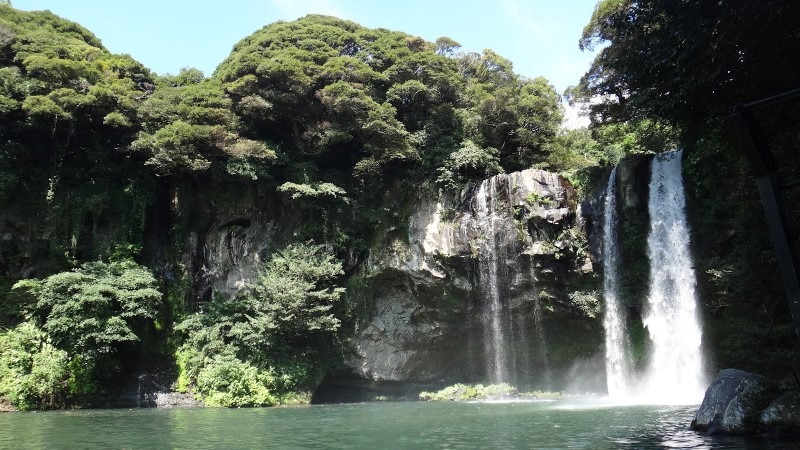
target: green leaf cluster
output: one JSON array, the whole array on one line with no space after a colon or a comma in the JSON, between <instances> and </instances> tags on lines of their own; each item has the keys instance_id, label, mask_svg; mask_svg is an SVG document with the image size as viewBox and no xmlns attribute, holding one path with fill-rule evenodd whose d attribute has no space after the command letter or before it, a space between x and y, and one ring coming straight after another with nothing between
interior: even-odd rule
<instances>
[{"instance_id":1,"label":"green leaf cluster","mask_svg":"<svg viewBox=\"0 0 800 450\"><path fill-rule=\"evenodd\" d=\"M337 309L345 290L337 285L337 280L343 273L340 265L324 246L309 244L292 244L273 254L265 264L255 282L242 291L237 297L229 300L218 298L212 301L205 310L189 317L175 328L187 338L178 351L178 362L181 372L181 384L184 389L193 389L207 404L226 406L261 406L273 404L294 393L311 390L320 380L327 353L333 348L334 341L341 324L341 316Z\"/></svg>"},{"instance_id":2,"label":"green leaf cluster","mask_svg":"<svg viewBox=\"0 0 800 450\"><path fill-rule=\"evenodd\" d=\"M66 351L54 347L46 333L31 322L25 322L4 333L0 333L0 397L5 397L16 407L20 409L53 408L62 406L69 383L68 355Z\"/></svg>"},{"instance_id":3,"label":"green leaf cluster","mask_svg":"<svg viewBox=\"0 0 800 450\"><path fill-rule=\"evenodd\" d=\"M585 27L580 43L583 49L603 45L590 68L582 79L578 89L603 101L592 105L592 114L596 123L615 122L639 118L657 118L679 126L692 136L696 136L725 117L733 105L763 98L796 88L800 83L800 75L795 68L800 64L796 49L800 41L794 17L800 14L800 4L784 0L769 0L764 2L699 0L690 2L644 2L632 0L604 0L599 2L590 21Z\"/></svg>"},{"instance_id":4,"label":"green leaf cluster","mask_svg":"<svg viewBox=\"0 0 800 450\"><path fill-rule=\"evenodd\" d=\"M494 148L481 148L470 141L464 141L461 148L451 153L438 170L440 174L436 181L442 185L453 188L468 181L488 178L503 172L503 168L499 165L499 151Z\"/></svg>"},{"instance_id":5,"label":"green leaf cluster","mask_svg":"<svg viewBox=\"0 0 800 450\"><path fill-rule=\"evenodd\" d=\"M54 274L42 280L30 279L17 282L13 288L18 307L28 319L6 333L0 344L0 395L8 395L16 406L23 409L62 406L66 394L92 392L118 370L117 356L129 345L138 341L144 325L155 318L161 298L155 279L149 270L127 259L107 263L99 262L87 263L72 271Z\"/></svg>"},{"instance_id":6,"label":"green leaf cluster","mask_svg":"<svg viewBox=\"0 0 800 450\"><path fill-rule=\"evenodd\" d=\"M420 392L419 399L425 401L465 401L484 400L492 398L505 397L510 398L519 396L518 389L506 383L492 384L484 386L483 384L469 385L459 383L444 388L436 392Z\"/></svg>"}]
</instances>

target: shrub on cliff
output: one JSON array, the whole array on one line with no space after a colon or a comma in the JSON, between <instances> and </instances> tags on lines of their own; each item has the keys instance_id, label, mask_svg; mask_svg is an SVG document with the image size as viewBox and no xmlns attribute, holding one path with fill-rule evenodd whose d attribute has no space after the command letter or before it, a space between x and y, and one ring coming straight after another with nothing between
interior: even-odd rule
<instances>
[{"instance_id":1,"label":"shrub on cliff","mask_svg":"<svg viewBox=\"0 0 800 450\"><path fill-rule=\"evenodd\" d=\"M87 263L71 271L58 273L41 280L35 279L22 280L14 285L16 306L30 321L20 325L5 335L2 356L4 369L0 369L0 384L13 387L7 390L20 408L36 408L58 406L56 400L69 393L90 393L119 370L118 354L137 341L147 321L154 320L161 294L155 287L156 280L148 269L126 258L108 263L100 262ZM33 391L13 379L38 380Z\"/></svg>"},{"instance_id":2,"label":"shrub on cliff","mask_svg":"<svg viewBox=\"0 0 800 450\"><path fill-rule=\"evenodd\" d=\"M267 406L275 403L275 396L281 401L288 395L311 389L319 382L332 349L341 320L336 308L345 290L335 284L342 272L341 265L329 252L325 246L309 244L292 244L273 254L265 264L255 282L232 300L217 298L208 304L206 310L193 314L175 328L186 337L176 357L181 374L179 385L185 389L191 388L200 395L207 404L221 406Z\"/></svg>"},{"instance_id":3,"label":"shrub on cliff","mask_svg":"<svg viewBox=\"0 0 800 450\"><path fill-rule=\"evenodd\" d=\"M20 409L38 409L62 406L69 381L68 354L52 345L46 333L31 322L24 322L0 336L0 397L6 397L12 405Z\"/></svg>"},{"instance_id":4,"label":"shrub on cliff","mask_svg":"<svg viewBox=\"0 0 800 450\"><path fill-rule=\"evenodd\" d=\"M486 385L479 384L473 385L467 385L459 383L444 388L436 392L420 392L419 399L425 401L463 401L484 400L494 398L513 398L519 396L518 389L506 383Z\"/></svg>"}]
</instances>

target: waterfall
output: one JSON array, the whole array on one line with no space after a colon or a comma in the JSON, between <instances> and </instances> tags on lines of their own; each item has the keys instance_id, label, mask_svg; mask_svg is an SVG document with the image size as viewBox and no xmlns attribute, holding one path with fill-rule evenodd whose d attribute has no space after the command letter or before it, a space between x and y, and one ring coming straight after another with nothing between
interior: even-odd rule
<instances>
[{"instance_id":1,"label":"waterfall","mask_svg":"<svg viewBox=\"0 0 800 450\"><path fill-rule=\"evenodd\" d=\"M696 310L695 280L689 246L689 231L685 214L685 202L681 166L681 150L658 156L653 159L651 181L649 187L649 214L651 223L648 238L648 255L650 262L650 287L647 302L647 312L644 322L652 342L651 365L647 373L644 396L649 400L661 403L696 403L703 399L704 386L701 347L701 330Z\"/></svg>"},{"instance_id":2,"label":"waterfall","mask_svg":"<svg viewBox=\"0 0 800 450\"><path fill-rule=\"evenodd\" d=\"M476 195L476 210L478 221L482 226L483 240L479 260L481 284L485 301L483 313L484 335L484 350L487 372L492 383L500 383L508 380L503 309L498 282L499 262L498 253L503 250L498 248L497 235L498 229L495 223L499 218L497 214L497 184L498 176L482 182Z\"/></svg>"},{"instance_id":3,"label":"waterfall","mask_svg":"<svg viewBox=\"0 0 800 450\"><path fill-rule=\"evenodd\" d=\"M550 364L548 352L548 345L542 322L542 311L540 299L539 300L538 295L535 299L534 308L534 318L536 333L538 364L542 372L541 379L541 384L540 388L543 390L548 390L552 388L552 377L550 368Z\"/></svg>"},{"instance_id":4,"label":"waterfall","mask_svg":"<svg viewBox=\"0 0 800 450\"><path fill-rule=\"evenodd\" d=\"M476 255L477 290L480 294L479 315L474 316L482 329L482 362L485 376L490 383L511 383L517 386L550 386L551 380L549 358L543 322L542 307L536 287L535 259L537 255L548 253L540 248L538 238L529 234L525 228L528 221L536 219L552 224L559 222L570 214L569 199L571 192L558 175L534 169L498 175L482 181L473 192L471 218L457 231L471 243L468 249ZM525 260L520 255L530 256L530 273L521 272ZM520 287L530 280L530 291L526 294ZM534 199L548 199L540 202Z\"/></svg>"},{"instance_id":5,"label":"waterfall","mask_svg":"<svg viewBox=\"0 0 800 450\"><path fill-rule=\"evenodd\" d=\"M616 195L615 191L617 167L613 167L605 190L603 240L603 257L605 313L604 320L606 354L605 363L608 393L610 397L623 397L628 393L630 386L630 356L625 323L624 309L618 300L619 256L617 233Z\"/></svg>"}]
</instances>

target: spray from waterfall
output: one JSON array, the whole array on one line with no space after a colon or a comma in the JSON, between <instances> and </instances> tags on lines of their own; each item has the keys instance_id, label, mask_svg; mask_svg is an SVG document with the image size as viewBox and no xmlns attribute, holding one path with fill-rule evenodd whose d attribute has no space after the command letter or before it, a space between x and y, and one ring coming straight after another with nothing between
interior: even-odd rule
<instances>
[{"instance_id":1,"label":"spray from waterfall","mask_svg":"<svg viewBox=\"0 0 800 450\"><path fill-rule=\"evenodd\" d=\"M605 191L603 241L603 257L605 310L604 321L606 354L605 363L607 386L609 397L618 398L627 396L631 387L630 370L630 355L625 322L624 308L618 298L619 262L620 257L619 252L617 230L616 195L615 191L617 167L613 167Z\"/></svg>"},{"instance_id":2,"label":"spray from waterfall","mask_svg":"<svg viewBox=\"0 0 800 450\"><path fill-rule=\"evenodd\" d=\"M648 401L662 403L696 403L702 400L705 384L703 378L703 360L701 350L701 329L696 310L695 287L696 283L689 244L689 230L685 214L685 197L681 169L681 150L658 156L653 159L651 181L649 187L649 214L651 223L648 239L648 255L650 262L650 287L647 302L647 314L643 321L652 342L651 365L646 375L643 394Z\"/></svg>"}]
</instances>

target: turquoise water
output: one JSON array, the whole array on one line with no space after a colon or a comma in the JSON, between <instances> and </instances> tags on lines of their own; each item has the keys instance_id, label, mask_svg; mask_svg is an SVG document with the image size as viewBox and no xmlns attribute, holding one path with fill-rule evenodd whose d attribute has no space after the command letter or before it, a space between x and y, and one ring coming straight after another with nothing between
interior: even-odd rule
<instances>
[{"instance_id":1,"label":"turquoise water","mask_svg":"<svg viewBox=\"0 0 800 450\"><path fill-rule=\"evenodd\" d=\"M90 410L0 414L0 447L5 448L281 448L392 449L415 448L588 448L592 449L641 448L796 448L798 443L754 439L706 437L686 430L697 407L636 406L632 407L604 407L585 402L560 401L548 403L448 403L396 402L253 409L168 409Z\"/></svg>"}]
</instances>

